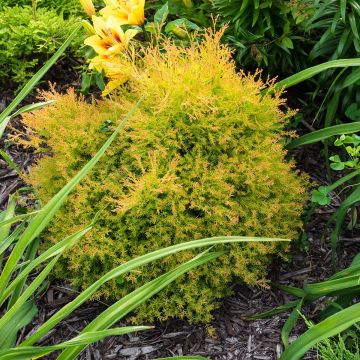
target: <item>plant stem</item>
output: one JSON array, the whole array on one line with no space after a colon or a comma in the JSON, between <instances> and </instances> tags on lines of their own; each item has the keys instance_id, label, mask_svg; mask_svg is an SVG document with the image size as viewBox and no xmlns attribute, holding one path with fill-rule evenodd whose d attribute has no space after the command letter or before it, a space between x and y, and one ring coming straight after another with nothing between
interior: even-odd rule
<instances>
[{"instance_id":1,"label":"plant stem","mask_svg":"<svg viewBox=\"0 0 360 360\"><path fill-rule=\"evenodd\" d=\"M145 26L143 23L141 26L143 33L145 37L145 41L147 41L148 43L149 39L147 32L145 28Z\"/></svg>"}]
</instances>

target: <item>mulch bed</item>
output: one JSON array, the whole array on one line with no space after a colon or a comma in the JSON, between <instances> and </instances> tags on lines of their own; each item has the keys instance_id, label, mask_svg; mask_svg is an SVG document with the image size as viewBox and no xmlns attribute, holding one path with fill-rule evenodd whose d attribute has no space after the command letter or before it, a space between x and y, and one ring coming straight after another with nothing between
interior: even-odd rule
<instances>
[{"instance_id":1,"label":"mulch bed","mask_svg":"<svg viewBox=\"0 0 360 360\"><path fill-rule=\"evenodd\" d=\"M135 360L180 355L203 355L215 360L249 359L268 360L277 359L283 350L280 335L281 329L289 313L282 314L261 320L249 321L247 317L273 308L291 301L292 297L275 288L254 288L239 284L232 284L234 295L224 299L221 308L214 313L214 320L211 325L215 335L211 336L204 325L190 325L186 322L170 318L166 323L156 324L153 330L122 336L109 338L90 346L80 355L79 359L120 359ZM329 238L321 241L322 231L328 218L336 209L336 205L319 208L312 217L305 230L308 237L308 251L300 251L298 244L294 244L289 263L274 263L268 278L275 282L295 286L302 286L304 281L315 282L323 280L331 274L331 255ZM105 308L106 304L99 302L87 302L68 317L45 337L40 344L55 344L69 339L77 334ZM65 304L75 297L77 293L64 282L54 281L38 303L39 313L35 321L22 332L20 340L25 338ZM312 174L313 180L319 184L326 184L326 180L318 145L304 147L296 151L295 155L300 169ZM0 204L2 208L6 205L9 195L24 185L22 181L12 169L8 167L5 161L0 160ZM53 81L60 80L57 91L65 91L67 86L79 86L80 79L67 63L61 62L46 76ZM339 245L339 268L347 267L353 257L360 249L359 234L351 233L345 235ZM29 166L36 156L29 151L10 145L6 150L21 170L27 171ZM0 95L0 109L8 104L12 96L10 91L2 91ZM300 321L291 335L290 341L294 339L306 329L304 322ZM305 316L310 320L317 309L317 305L305 307ZM312 350L303 359L315 359L317 354ZM18 119L11 124L15 127L22 126ZM35 97L30 97L26 102L33 102ZM54 354L45 358L50 359L56 358ZM40 87L47 88L46 82Z\"/></svg>"}]
</instances>

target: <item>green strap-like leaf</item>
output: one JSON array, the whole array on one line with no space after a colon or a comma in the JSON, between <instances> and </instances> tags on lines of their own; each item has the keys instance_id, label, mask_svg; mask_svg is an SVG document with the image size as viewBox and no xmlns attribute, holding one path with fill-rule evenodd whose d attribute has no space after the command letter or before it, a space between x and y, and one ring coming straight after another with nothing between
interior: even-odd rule
<instances>
[{"instance_id":1,"label":"green strap-like leaf","mask_svg":"<svg viewBox=\"0 0 360 360\"><path fill-rule=\"evenodd\" d=\"M0 351L0 360L28 360L34 358L39 358L49 354L54 351L63 349L74 346L84 345L88 345L95 342L99 341L109 336L117 336L127 334L133 332L142 331L147 330L153 328L149 326L131 326L129 327L125 327L109 329L95 332L90 332L82 334L66 342L51 346L36 347L32 347L12 348Z\"/></svg>"},{"instance_id":2,"label":"green strap-like leaf","mask_svg":"<svg viewBox=\"0 0 360 360\"><path fill-rule=\"evenodd\" d=\"M277 87L281 88L284 87L288 88L306 80L326 70L333 68L352 67L356 66L360 66L360 59L355 58L353 59L343 59L335 60L327 62L308 68L293 75L277 83Z\"/></svg>"},{"instance_id":3,"label":"green strap-like leaf","mask_svg":"<svg viewBox=\"0 0 360 360\"><path fill-rule=\"evenodd\" d=\"M306 352L320 341L338 334L360 321L360 302L347 308L329 317L323 321L313 326L303 334L287 348L281 356L279 360L299 360Z\"/></svg>"},{"instance_id":4,"label":"green strap-like leaf","mask_svg":"<svg viewBox=\"0 0 360 360\"><path fill-rule=\"evenodd\" d=\"M14 279L5 290L1 293L0 298L0 304L2 304L12 292L17 285L25 279L26 279L30 272L46 261L53 257L63 253L64 251L73 246L88 232L91 230L92 226L88 226L74 234L57 243L45 251L28 264Z\"/></svg>"},{"instance_id":5,"label":"green strap-like leaf","mask_svg":"<svg viewBox=\"0 0 360 360\"><path fill-rule=\"evenodd\" d=\"M163 275L138 288L111 306L103 312L89 324L84 328L83 332L103 330L109 327L131 311L132 311L148 299L160 291L183 274L194 268L210 261L224 254L224 250L219 252L206 252L196 257ZM72 360L77 358L77 355L87 346L79 346L66 349L58 358L58 360Z\"/></svg>"},{"instance_id":6,"label":"green strap-like leaf","mask_svg":"<svg viewBox=\"0 0 360 360\"><path fill-rule=\"evenodd\" d=\"M290 301L285 304L264 312L257 314L255 314L247 318L247 319L251 320L255 320L264 318L272 316L289 311L291 309L297 306L301 300L292 300L294 301Z\"/></svg>"},{"instance_id":7,"label":"green strap-like leaf","mask_svg":"<svg viewBox=\"0 0 360 360\"><path fill-rule=\"evenodd\" d=\"M0 328L0 349L4 349L9 348L15 346L16 341L17 337L17 332L25 326L29 324L37 313L37 309L35 305L34 301L28 301L22 306L10 320L4 326Z\"/></svg>"},{"instance_id":8,"label":"green strap-like leaf","mask_svg":"<svg viewBox=\"0 0 360 360\"><path fill-rule=\"evenodd\" d=\"M356 122L352 123L332 126L316 131L310 133L302 136L294 140L285 147L290 150L299 146L311 144L320 141L324 140L332 136L346 134L355 133L360 131L360 122Z\"/></svg>"},{"instance_id":9,"label":"green strap-like leaf","mask_svg":"<svg viewBox=\"0 0 360 360\"><path fill-rule=\"evenodd\" d=\"M255 242L289 241L289 240L277 238L261 238L253 237L230 236L226 237L222 237L206 238L178 244L146 254L131 260L111 270L77 296L74 300L64 306L41 326L37 331L23 342L20 346L32 345L53 328L62 320L87 300L106 282L119 277L132 270L167 256L177 253L177 252L221 244L247 242Z\"/></svg>"},{"instance_id":10,"label":"green strap-like leaf","mask_svg":"<svg viewBox=\"0 0 360 360\"><path fill-rule=\"evenodd\" d=\"M293 310L290 315L287 319L281 331L281 338L284 345L286 347L288 346L288 342L289 336L292 330L295 326L298 319L300 315L300 311L303 304L303 299L301 299Z\"/></svg>"}]
</instances>

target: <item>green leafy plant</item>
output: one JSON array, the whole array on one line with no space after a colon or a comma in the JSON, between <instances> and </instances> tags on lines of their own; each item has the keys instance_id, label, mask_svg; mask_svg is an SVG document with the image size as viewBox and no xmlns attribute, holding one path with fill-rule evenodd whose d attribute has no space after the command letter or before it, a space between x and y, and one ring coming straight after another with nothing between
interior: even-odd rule
<instances>
[{"instance_id":1,"label":"green leafy plant","mask_svg":"<svg viewBox=\"0 0 360 360\"><path fill-rule=\"evenodd\" d=\"M359 168L360 146L359 148L360 141L360 137L355 134L350 135L352 136L347 136L343 135L334 142L334 146L343 146L346 152L350 158L343 162L338 154L330 157L330 161L332 162L330 166L333 170L340 171L346 169L354 169L358 170ZM357 171L355 171L343 177L330 186L320 186L318 190L314 190L312 197L312 202L316 203L320 205L329 205L331 201L329 195L329 193L345 183L352 179L360 173Z\"/></svg>"},{"instance_id":2,"label":"green leafy plant","mask_svg":"<svg viewBox=\"0 0 360 360\"><path fill-rule=\"evenodd\" d=\"M330 137L343 134L349 134L360 131L360 122L353 122L355 123L344 124L326 127L320 130L302 136L290 142L287 146L288 150L296 147L321 141L325 141L326 154L328 150L327 142ZM328 69L353 67L357 69L360 65L360 59L342 59L331 61L308 68L279 82L277 86L290 87L308 79ZM339 234L348 210L360 201L360 187L355 185L353 190L342 202L340 206L328 222L335 221L335 227L331 234L332 250L332 254L334 265L336 260L336 247ZM353 172L348 174L331 185L326 187L323 186L313 192L312 199L315 204L326 205L330 203L329 193L353 178L358 175L358 169Z\"/></svg>"},{"instance_id":3,"label":"green leafy plant","mask_svg":"<svg viewBox=\"0 0 360 360\"><path fill-rule=\"evenodd\" d=\"M307 54L304 49L307 40L303 37L303 32L299 31L300 24L304 22L312 13L312 1L290 1L270 0L264 1L252 0L248 1L230 0L213 0L216 15L219 15L219 19L222 24L229 24L226 38L236 49L236 59L240 66L244 66L253 68L259 66L263 67L269 72L275 75L279 75L279 72L286 74L293 71L299 70L305 67Z\"/></svg>"},{"instance_id":4,"label":"green leafy plant","mask_svg":"<svg viewBox=\"0 0 360 360\"><path fill-rule=\"evenodd\" d=\"M62 14L66 17L73 15L79 15L83 12L80 4L78 0L2 0L0 4L0 10L5 10L6 8L19 6L22 7L30 7L38 9L41 8L49 10L55 10L58 14Z\"/></svg>"},{"instance_id":5,"label":"green leafy plant","mask_svg":"<svg viewBox=\"0 0 360 360\"><path fill-rule=\"evenodd\" d=\"M352 136L347 136L343 135L334 142L334 145L338 147L343 147L346 152L348 158L346 161L342 161L339 155L337 155L330 157L330 161L332 162L330 166L333 170L344 170L345 168L350 169L360 169L359 159L360 161L360 137L355 134L350 135Z\"/></svg>"},{"instance_id":6,"label":"green leafy plant","mask_svg":"<svg viewBox=\"0 0 360 360\"><path fill-rule=\"evenodd\" d=\"M293 309L291 314L284 325L281 333L283 342L285 346L285 350L279 360L298 360L311 348L322 341L341 333L355 324L360 321L360 303L352 304L360 293L359 279L360 273L360 253L353 260L351 265L347 268L338 272L325 281L312 284L304 284L302 289L284 285L274 284L275 286L296 297L297 299L279 307L258 315L252 316L253 320L269 316ZM299 319L301 309L305 305L320 300L327 305L317 316L318 323L312 326L297 339L289 345L288 340L289 335Z\"/></svg>"},{"instance_id":7,"label":"green leafy plant","mask_svg":"<svg viewBox=\"0 0 360 360\"><path fill-rule=\"evenodd\" d=\"M11 80L19 86L24 85L41 63L46 62L56 51L67 38L78 26L78 19L71 17L65 20L53 10L37 9L34 14L32 7L17 7L7 8L0 12L0 48L2 49L0 59L0 83L3 85ZM83 38L80 32L67 49L67 55L79 53L79 50L82 45Z\"/></svg>"},{"instance_id":8,"label":"green leafy plant","mask_svg":"<svg viewBox=\"0 0 360 360\"><path fill-rule=\"evenodd\" d=\"M313 15L304 25L305 29L316 41L309 55L310 64L318 62L348 58L360 58L360 39L359 35L360 13L360 6L358 1L352 0L318 0L316 3L316 10ZM314 100L319 94L323 100L315 119L321 120L324 127L343 121L342 116L348 108L353 108L358 101L360 94L360 68L344 68L338 71L335 69L330 69L320 75L315 79L316 87L312 94Z\"/></svg>"},{"instance_id":9,"label":"green leafy plant","mask_svg":"<svg viewBox=\"0 0 360 360\"><path fill-rule=\"evenodd\" d=\"M307 179L295 171L292 163L285 161L281 141L283 133L282 127L288 115L278 110L283 101L277 96L261 95L260 90L266 85L256 78L236 73L229 49L220 45L220 34L209 34L202 44L195 42L187 47L174 45L171 41L158 47L151 47L139 58L139 67L134 67L129 82L110 98L89 104L82 99L78 100L72 91L68 95L48 94L44 97L57 101L54 105L40 110L23 118L31 139L20 141L25 145L35 146L38 151L52 151L53 157L44 157L32 169L27 181L34 186L41 200L46 202L94 152L112 126L111 122L118 118L141 92L147 95L122 140L115 143L111 156L92 173L68 200L67 205L58 215L50 228L48 246L65 233L72 233L83 223L88 223L97 211L102 211L93 233L87 235L86 242L76 245L71 252L65 253L57 268L57 274L70 280L77 287L85 288L119 263L161 247L183 242L189 239L230 234L268 236L295 237L301 225L300 214L307 199L306 192ZM207 265L178 280L172 287L163 292L148 306L137 308L137 319L165 319L172 316L207 322L212 318L211 311L218 305L215 301L231 291L226 284L239 278L250 284L264 285L267 265L273 254L285 254L285 245L272 243L258 244L230 248L230 254L212 265ZM161 261L157 267L147 268L108 283L96 295L114 300L181 262L188 260L193 254L186 253Z\"/></svg>"},{"instance_id":10,"label":"green leafy plant","mask_svg":"<svg viewBox=\"0 0 360 360\"><path fill-rule=\"evenodd\" d=\"M163 1L156 2L154 5L158 11L163 5L167 4L168 9L169 13L172 17L180 18L189 20L194 23L198 25L199 27L206 28L212 25L212 20L211 18L214 12L213 4L212 4L211 0L199 0L195 1L189 0L170 0L165 2ZM151 8L151 1L149 5Z\"/></svg>"},{"instance_id":11,"label":"green leafy plant","mask_svg":"<svg viewBox=\"0 0 360 360\"><path fill-rule=\"evenodd\" d=\"M324 360L356 360L360 358L359 334L357 330L349 330L344 333L332 339L326 339L321 342L317 345L317 352L319 359Z\"/></svg>"}]
</instances>

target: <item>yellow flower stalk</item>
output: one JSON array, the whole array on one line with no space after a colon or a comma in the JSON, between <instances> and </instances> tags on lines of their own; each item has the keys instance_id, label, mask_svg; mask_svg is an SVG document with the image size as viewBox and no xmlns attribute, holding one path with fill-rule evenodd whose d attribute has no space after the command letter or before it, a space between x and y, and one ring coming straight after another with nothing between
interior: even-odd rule
<instances>
[{"instance_id":1,"label":"yellow flower stalk","mask_svg":"<svg viewBox=\"0 0 360 360\"><path fill-rule=\"evenodd\" d=\"M94 5L92 1L93 0L80 0L80 2L86 14L90 17L94 16L96 13Z\"/></svg>"},{"instance_id":2,"label":"yellow flower stalk","mask_svg":"<svg viewBox=\"0 0 360 360\"><path fill-rule=\"evenodd\" d=\"M116 55L121 53L127 47L130 40L137 34L137 30L130 29L124 32L119 24L115 18L109 17L106 21L100 17L93 16L92 18L94 27L95 35L88 37L84 42L85 44L90 46L94 49L96 53L103 57L108 57Z\"/></svg>"},{"instance_id":3,"label":"yellow flower stalk","mask_svg":"<svg viewBox=\"0 0 360 360\"><path fill-rule=\"evenodd\" d=\"M144 12L145 0L104 0L106 7L100 11L101 15L107 16L111 16L117 19L120 25L126 25L124 24L135 25L140 25L140 26L144 24Z\"/></svg>"}]
</instances>

